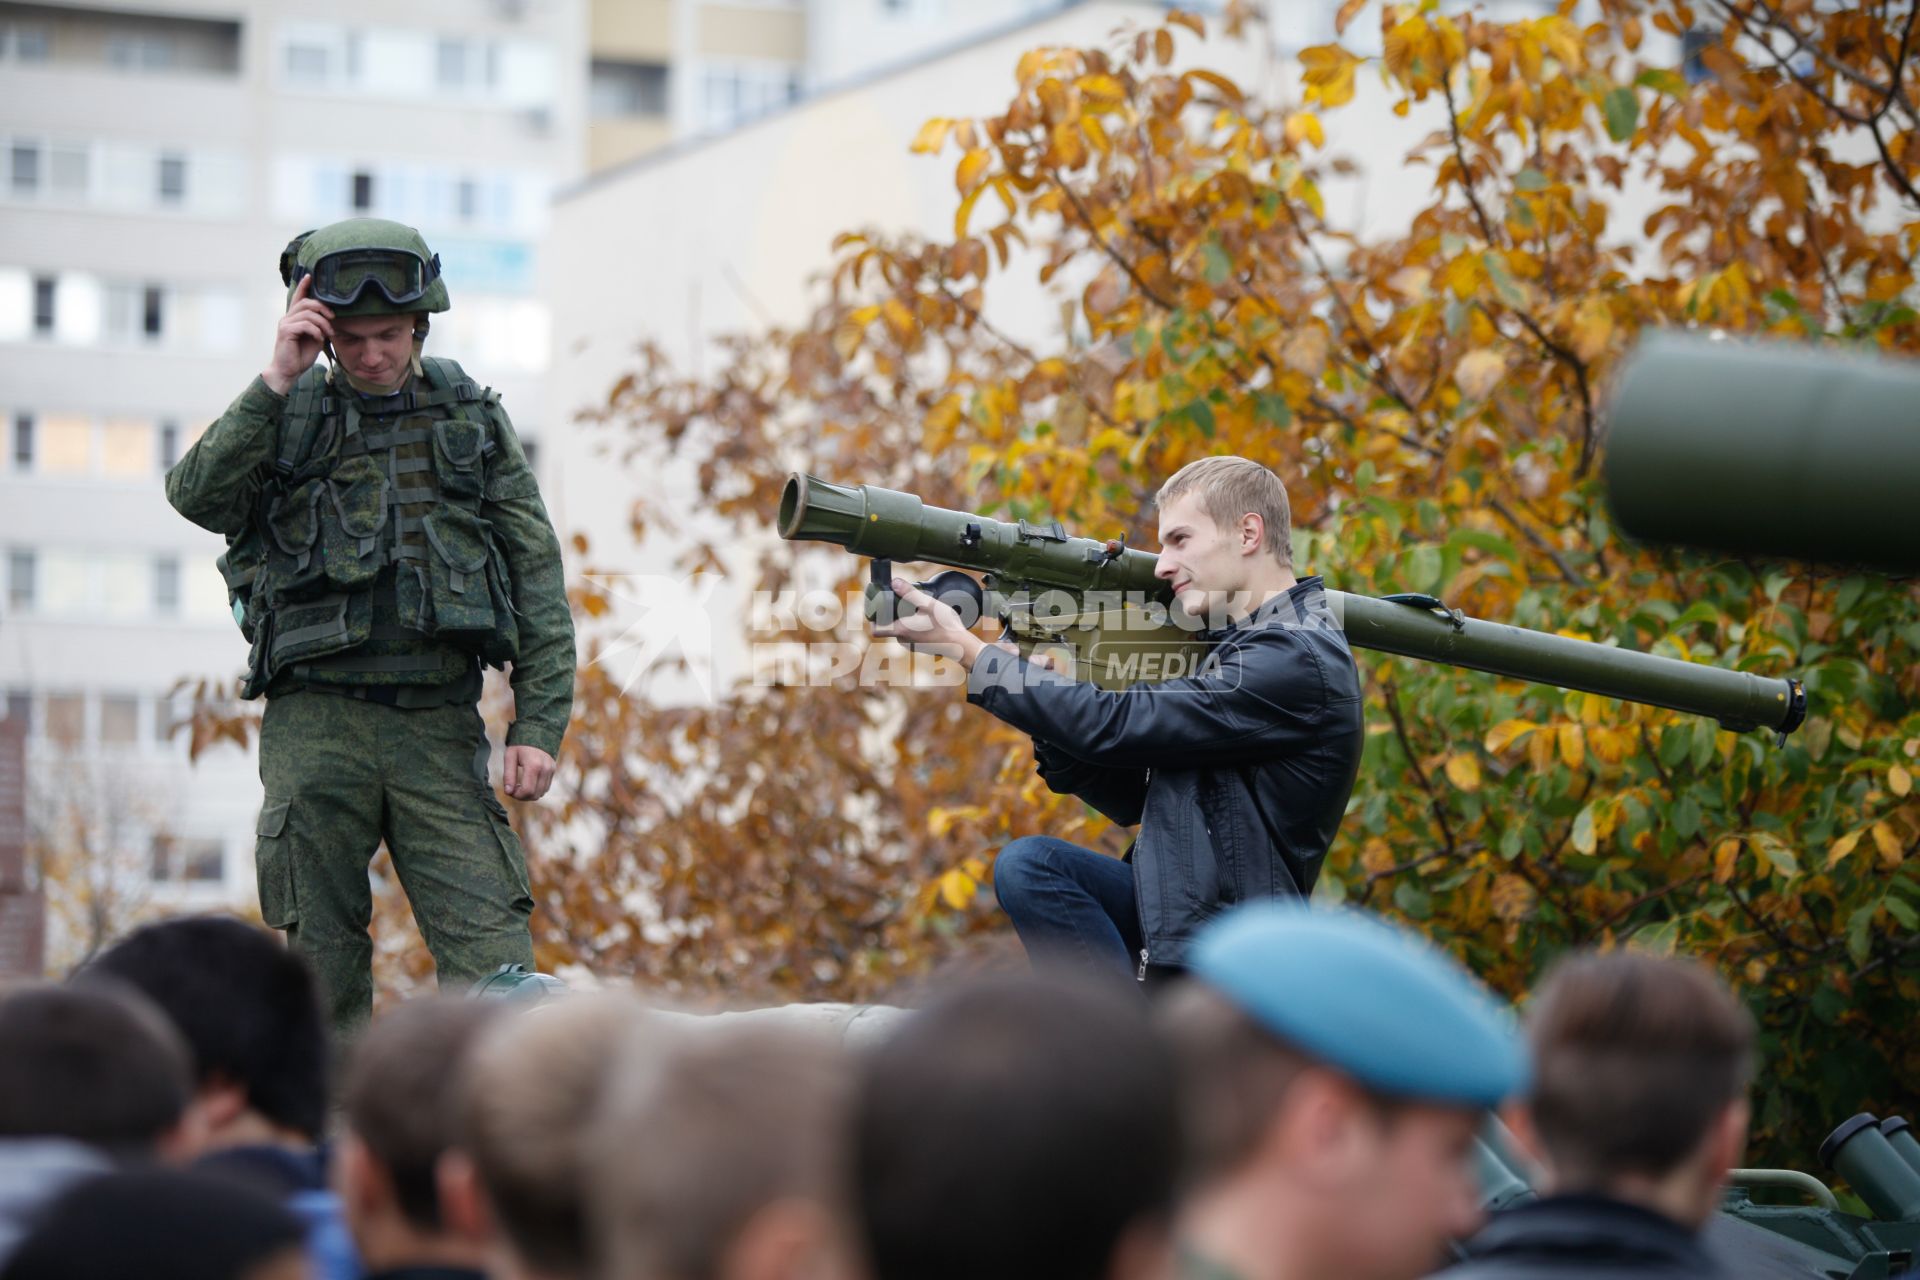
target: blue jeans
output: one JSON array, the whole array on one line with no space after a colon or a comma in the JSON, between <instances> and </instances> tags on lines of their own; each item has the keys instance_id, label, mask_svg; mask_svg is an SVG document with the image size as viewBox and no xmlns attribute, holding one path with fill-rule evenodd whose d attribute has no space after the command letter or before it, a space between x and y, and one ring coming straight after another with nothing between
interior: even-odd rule
<instances>
[{"instance_id":1,"label":"blue jeans","mask_svg":"<svg viewBox=\"0 0 1920 1280\"><path fill-rule=\"evenodd\" d=\"M1114 972L1133 979L1143 945L1131 866L1119 860L1053 837L1031 836L1013 840L1001 850L993 867L993 886L1001 906L1010 918L1029 955L1037 965L1064 963L1102 973Z\"/></svg>"}]
</instances>

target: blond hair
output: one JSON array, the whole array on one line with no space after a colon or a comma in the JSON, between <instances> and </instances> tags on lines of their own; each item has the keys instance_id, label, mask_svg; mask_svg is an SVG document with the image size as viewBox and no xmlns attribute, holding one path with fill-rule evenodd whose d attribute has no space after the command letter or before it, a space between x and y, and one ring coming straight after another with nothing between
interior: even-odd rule
<instances>
[{"instance_id":1,"label":"blond hair","mask_svg":"<svg viewBox=\"0 0 1920 1280\"><path fill-rule=\"evenodd\" d=\"M1154 502L1162 509L1192 492L1199 496L1204 513L1223 531L1235 527L1245 514L1259 515L1263 522L1265 547L1283 568L1292 568L1290 506L1284 484L1272 470L1249 459L1233 456L1215 456L1196 460L1179 469L1160 489Z\"/></svg>"},{"instance_id":2,"label":"blond hair","mask_svg":"<svg viewBox=\"0 0 1920 1280\"><path fill-rule=\"evenodd\" d=\"M617 1050L647 1024L647 1014L636 999L598 992L515 1011L488 1028L471 1051L458 1080L458 1139L473 1161L507 1241L530 1268L550 1274L584 1276L591 1267L585 1206L591 1174L589 1159L596 1119Z\"/></svg>"}]
</instances>

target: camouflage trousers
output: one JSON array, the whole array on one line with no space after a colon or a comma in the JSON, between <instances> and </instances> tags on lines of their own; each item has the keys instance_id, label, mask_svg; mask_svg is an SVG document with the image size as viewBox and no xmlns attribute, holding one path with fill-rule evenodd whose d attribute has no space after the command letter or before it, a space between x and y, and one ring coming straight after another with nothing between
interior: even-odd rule
<instances>
[{"instance_id":1,"label":"camouflage trousers","mask_svg":"<svg viewBox=\"0 0 1920 1280\"><path fill-rule=\"evenodd\" d=\"M259 756L265 799L257 829L256 862L261 913L315 968L336 1037L349 1038L370 1017L372 1001L370 863L383 839L444 988L453 989L488 975L503 963L533 964L528 918L533 908L522 846L488 780L489 745L478 708L470 702L410 710L331 693L300 690L269 697L260 733Z\"/></svg>"}]
</instances>

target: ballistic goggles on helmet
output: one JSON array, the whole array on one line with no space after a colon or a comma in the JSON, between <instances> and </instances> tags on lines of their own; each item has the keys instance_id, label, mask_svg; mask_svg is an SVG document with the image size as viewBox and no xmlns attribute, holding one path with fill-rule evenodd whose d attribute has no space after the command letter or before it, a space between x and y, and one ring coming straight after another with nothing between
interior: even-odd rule
<instances>
[{"instance_id":1,"label":"ballistic goggles on helmet","mask_svg":"<svg viewBox=\"0 0 1920 1280\"><path fill-rule=\"evenodd\" d=\"M302 277L312 275L309 296L332 307L354 305L370 287L396 308L421 299L441 273L441 263L436 253L429 262L409 250L378 248L352 248L324 254L309 268L295 264L290 284L296 286Z\"/></svg>"}]
</instances>

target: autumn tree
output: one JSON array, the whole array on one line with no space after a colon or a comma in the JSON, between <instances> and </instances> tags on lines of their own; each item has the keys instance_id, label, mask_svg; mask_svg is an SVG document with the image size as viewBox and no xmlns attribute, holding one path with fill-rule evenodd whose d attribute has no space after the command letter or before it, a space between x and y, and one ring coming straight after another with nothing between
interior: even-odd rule
<instances>
[{"instance_id":1,"label":"autumn tree","mask_svg":"<svg viewBox=\"0 0 1920 1280\"><path fill-rule=\"evenodd\" d=\"M1297 90L1265 101L1206 69L1202 22L1179 13L1100 48L1036 48L1018 62L1016 96L992 119L930 120L913 149L954 158L956 223L944 242L877 231L846 235L807 326L729 342L716 373L687 379L648 350L595 413L616 449L643 461L668 448L699 458L700 500L748 535L769 525L788 469L914 490L938 505L1065 520L1083 532L1145 540L1156 483L1191 457L1231 451L1269 462L1293 490L1298 561L1349 592L1429 591L1480 617L1806 681L1812 716L1785 747L1673 713L1364 653L1369 742L1350 813L1317 892L1409 919L1515 997L1566 947L1630 945L1706 956L1743 990L1764 1031L1758 1131L1775 1159L1802 1161L1826 1126L1920 1076L1919 802L1911 795L1920 739L1920 597L1912 583L1822 566L1690 557L1622 541L1595 489L1610 372L1642 328L1670 325L1920 350L1911 294L1919 235L1912 7L1604 0L1590 25L1561 12L1507 24L1436 2L1372 7L1350 0L1340 25L1379 22L1378 56L1329 45L1302 52ZM547 893L541 954L634 971L667 985L801 996L874 996L1003 929L981 887L1000 843L1036 829L1116 848L1099 819L1037 786L1025 742L944 690L800 681L734 690L713 708L636 700L590 664L565 764L581 781L565 808L530 818ZM1430 129L1405 161L1431 171L1432 190L1394 235L1365 238L1328 220L1324 190L1344 169L1341 116L1363 85ZM1035 267L1075 301L1069 326L1039 345L995 322L993 279ZM783 552L761 562L763 588L806 582L819 565ZM1652 212L1623 226L1615 212L1637 200Z\"/></svg>"},{"instance_id":2,"label":"autumn tree","mask_svg":"<svg viewBox=\"0 0 1920 1280\"><path fill-rule=\"evenodd\" d=\"M938 505L1067 522L1080 531L1145 543L1157 482L1195 456L1235 452L1272 464L1293 493L1297 562L1348 592L1429 591L1478 616L1806 682L1811 716L1785 746L1664 711L1362 652L1369 741L1349 814L1315 893L1410 920L1515 998L1565 948L1627 945L1704 956L1740 988L1763 1028L1757 1119L1762 1158L1800 1164L1838 1116L1895 1102L1920 1071L1920 797L1920 593L1911 582L1816 565L1687 556L1622 540L1595 488L1611 371L1642 329L1665 325L1920 352L1912 279L1920 225L1915 5L1798 0L1597 0L1598 22L1559 12L1500 24L1459 5L1345 3L1342 35L1378 23L1377 55L1330 44L1301 52L1297 86L1261 96L1208 69L1203 22L1181 13L1095 48L1036 48L1020 59L1008 108L992 118L929 120L913 150L954 159L954 234L939 241L877 229L843 236L808 324L725 341L716 371L690 378L648 348L590 417L636 468L693 457L702 509L731 523L729 538L694 544L684 567L717 567L742 545L763 545L789 469L914 491ZM695 996L876 999L945 964L1012 957L987 893L994 849L1038 830L1118 851L1122 833L1035 781L1027 742L945 690L874 678L856 615L827 634L777 614L748 637L756 643L846 641L859 661L727 689L713 706L646 696L585 654L559 803L520 808L537 882L536 942L543 968L575 964ZM1353 168L1346 122L1363 87L1427 128L1410 155L1368 158L1430 171L1431 190L1391 234L1364 236L1329 219L1325 191ZM1019 338L991 301L995 277L1030 270L1071 297L1071 320L1045 342ZM757 562L759 588L854 584L862 566L776 547ZM588 580L575 593L584 619L606 615L608 598ZM196 742L246 731L216 714L196 720ZM669 514L637 501L636 535ZM1251 6L1232 3L1224 25L1240 35Z\"/></svg>"}]
</instances>

